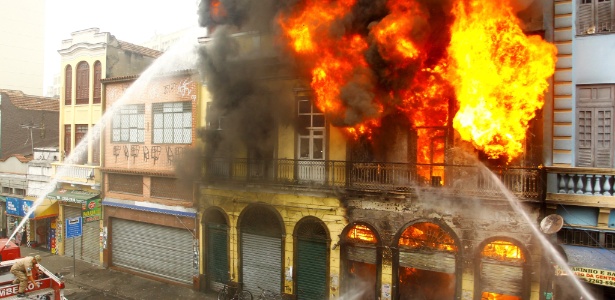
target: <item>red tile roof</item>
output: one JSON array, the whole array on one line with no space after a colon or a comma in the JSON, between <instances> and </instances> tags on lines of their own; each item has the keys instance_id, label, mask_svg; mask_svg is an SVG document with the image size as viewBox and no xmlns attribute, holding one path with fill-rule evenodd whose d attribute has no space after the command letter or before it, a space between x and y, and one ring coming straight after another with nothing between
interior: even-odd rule
<instances>
[{"instance_id":1,"label":"red tile roof","mask_svg":"<svg viewBox=\"0 0 615 300\"><path fill-rule=\"evenodd\" d=\"M160 57L163 53L163 52L145 47L126 42L124 41L118 40L121 49L132 52L140 54L146 56L156 58Z\"/></svg>"},{"instance_id":2,"label":"red tile roof","mask_svg":"<svg viewBox=\"0 0 615 300\"><path fill-rule=\"evenodd\" d=\"M23 156L25 155L17 154L13 154L7 157L3 157L5 158L0 159L0 161L5 161L9 159L10 157L14 157L18 159L20 162L25 163L26 163L32 160L32 155L30 155L27 157Z\"/></svg>"},{"instance_id":3,"label":"red tile roof","mask_svg":"<svg viewBox=\"0 0 615 300\"><path fill-rule=\"evenodd\" d=\"M59 99L55 98L38 96L28 95L24 94L22 91L16 90L0 89L0 93L8 95L8 99L17 107L21 109L30 110L58 111L59 111Z\"/></svg>"}]
</instances>

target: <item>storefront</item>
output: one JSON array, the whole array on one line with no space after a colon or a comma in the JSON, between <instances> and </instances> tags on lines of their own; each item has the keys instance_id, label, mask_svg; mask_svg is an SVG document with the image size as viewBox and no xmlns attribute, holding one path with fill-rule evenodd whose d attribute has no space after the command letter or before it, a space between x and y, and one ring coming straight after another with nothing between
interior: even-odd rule
<instances>
[{"instance_id":1,"label":"storefront","mask_svg":"<svg viewBox=\"0 0 615 300\"><path fill-rule=\"evenodd\" d=\"M609 249L596 248L580 246L565 245L561 245L571 272L580 280L585 292L590 293L596 299L615 299L615 254ZM555 288L553 292L554 299L573 300L580 299L580 297L586 297L588 295L582 295L583 291L579 291L569 274L564 268L556 265L555 272Z\"/></svg>"},{"instance_id":2,"label":"storefront","mask_svg":"<svg viewBox=\"0 0 615 300\"><path fill-rule=\"evenodd\" d=\"M95 264L101 264L101 247L100 238L102 213L101 200L98 192L91 192L79 190L58 189L53 192L48 194L47 198L57 200L59 204L61 212L61 218L56 226L62 229L66 219L82 217L82 235L71 239L63 239L64 234L61 229L55 231L58 244L63 244L63 254L72 257Z\"/></svg>"},{"instance_id":3,"label":"storefront","mask_svg":"<svg viewBox=\"0 0 615 300\"><path fill-rule=\"evenodd\" d=\"M104 260L106 265L118 267L126 270L167 281L190 285L198 284L198 243L196 227L196 210L189 208L161 205L152 203L109 198L105 198L103 204L105 211L105 224L102 237L105 250Z\"/></svg>"},{"instance_id":4,"label":"storefront","mask_svg":"<svg viewBox=\"0 0 615 300\"><path fill-rule=\"evenodd\" d=\"M7 224L8 234L12 234L26 216L28 219L15 235L15 240L17 244L46 249L52 253L56 253L56 245L55 236L56 222L58 215L59 209L57 201L49 199L41 199L37 204L37 199L30 197L26 197L26 199L6 197L6 202ZM34 206L34 210L28 215L28 214Z\"/></svg>"}]
</instances>

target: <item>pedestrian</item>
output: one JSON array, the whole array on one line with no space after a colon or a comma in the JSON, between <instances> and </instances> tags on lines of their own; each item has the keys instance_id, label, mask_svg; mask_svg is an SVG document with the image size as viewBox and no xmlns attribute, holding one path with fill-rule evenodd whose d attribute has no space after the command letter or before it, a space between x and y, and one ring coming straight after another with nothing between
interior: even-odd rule
<instances>
[{"instance_id":1,"label":"pedestrian","mask_svg":"<svg viewBox=\"0 0 615 300\"><path fill-rule=\"evenodd\" d=\"M16 278L13 282L13 284L19 284L19 288L18 290L17 297L25 297L25 292L28 282L32 282L36 287L38 284L35 280L33 276L33 270L36 266L42 259L40 255L35 255L34 257L30 256L25 257L17 260L12 266L10 271Z\"/></svg>"}]
</instances>

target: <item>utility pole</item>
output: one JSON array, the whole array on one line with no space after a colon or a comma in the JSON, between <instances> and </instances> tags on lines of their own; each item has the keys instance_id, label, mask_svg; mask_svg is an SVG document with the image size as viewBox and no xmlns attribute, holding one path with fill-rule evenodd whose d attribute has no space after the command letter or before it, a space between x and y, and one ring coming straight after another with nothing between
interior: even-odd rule
<instances>
[{"instance_id":1,"label":"utility pole","mask_svg":"<svg viewBox=\"0 0 615 300\"><path fill-rule=\"evenodd\" d=\"M31 148L33 157L34 157L33 142L33 132L32 134L33 129L43 130L44 129L44 125L36 125L31 122L28 124L21 124L20 127L22 128L29 129L30 133L30 137L29 138L31 142ZM27 144L27 141L26 142Z\"/></svg>"}]
</instances>

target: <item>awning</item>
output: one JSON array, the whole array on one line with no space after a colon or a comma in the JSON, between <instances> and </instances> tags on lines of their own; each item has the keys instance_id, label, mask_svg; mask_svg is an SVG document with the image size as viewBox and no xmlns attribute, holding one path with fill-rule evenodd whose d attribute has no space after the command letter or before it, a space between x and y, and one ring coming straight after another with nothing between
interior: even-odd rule
<instances>
[{"instance_id":1,"label":"awning","mask_svg":"<svg viewBox=\"0 0 615 300\"><path fill-rule=\"evenodd\" d=\"M611 287L615 279L615 253L606 249L565 245L560 245L568 259L568 265L572 274L577 278L592 284ZM568 271L556 265L556 275L560 276L564 276L568 275Z\"/></svg>"},{"instance_id":2,"label":"awning","mask_svg":"<svg viewBox=\"0 0 615 300\"><path fill-rule=\"evenodd\" d=\"M615 253L611 250L599 248L567 245L561 245L567 257L569 266L572 267L586 268L615 271Z\"/></svg>"},{"instance_id":3,"label":"awning","mask_svg":"<svg viewBox=\"0 0 615 300\"><path fill-rule=\"evenodd\" d=\"M54 200L64 201L65 202L82 203L86 200L99 196L101 192L90 192L79 190L56 189L56 190L48 194L47 198Z\"/></svg>"},{"instance_id":4,"label":"awning","mask_svg":"<svg viewBox=\"0 0 615 300\"><path fill-rule=\"evenodd\" d=\"M149 212L165 214L188 217L195 218L197 213L195 209L178 206L171 206L165 205L142 201L137 201L125 200L106 197L102 202L103 206L107 206L123 208Z\"/></svg>"},{"instance_id":5,"label":"awning","mask_svg":"<svg viewBox=\"0 0 615 300\"><path fill-rule=\"evenodd\" d=\"M8 202L7 207L7 214L16 216L25 217L32 207L37 200L35 197L31 197L27 196L25 199L15 198L7 198ZM49 199L42 199L39 203L34 210L29 216L29 219L41 219L45 218L54 217L58 215L59 211L59 206L57 201Z\"/></svg>"}]
</instances>

